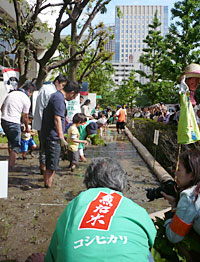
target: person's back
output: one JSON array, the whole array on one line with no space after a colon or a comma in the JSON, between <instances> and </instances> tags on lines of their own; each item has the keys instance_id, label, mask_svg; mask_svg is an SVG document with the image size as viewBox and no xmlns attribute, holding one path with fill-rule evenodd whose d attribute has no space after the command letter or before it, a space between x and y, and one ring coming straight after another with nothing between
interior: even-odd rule
<instances>
[{"instance_id":1,"label":"person's back","mask_svg":"<svg viewBox=\"0 0 200 262\"><path fill-rule=\"evenodd\" d=\"M14 123L16 123L20 124L21 113L24 112L24 113L28 113L30 106L30 100L29 98L24 92L20 91L14 91L10 93L9 93L5 100L4 99L2 110L2 114L1 118L4 120Z\"/></svg>"},{"instance_id":2,"label":"person's back","mask_svg":"<svg viewBox=\"0 0 200 262\"><path fill-rule=\"evenodd\" d=\"M126 173L117 160L109 158L97 158L89 165L85 174L84 182L88 189L80 194L70 202L59 219L45 258L45 262L69 262L67 261L80 262L98 261L106 262L110 261L137 262L145 262L149 261L149 248L153 246L156 233L154 224L145 210L131 200L123 196L122 192L126 184Z\"/></svg>"},{"instance_id":3,"label":"person's back","mask_svg":"<svg viewBox=\"0 0 200 262\"><path fill-rule=\"evenodd\" d=\"M118 119L117 121L120 122L125 122L126 120L126 114L125 110L121 108L119 112Z\"/></svg>"},{"instance_id":4,"label":"person's back","mask_svg":"<svg viewBox=\"0 0 200 262\"><path fill-rule=\"evenodd\" d=\"M36 130L40 130L41 128L43 113L44 107L45 109L48 104L49 100L52 94L56 92L57 91L55 86L53 83L49 83L47 84L43 84L43 85L39 91L36 102L36 107L35 107L33 123L33 128Z\"/></svg>"},{"instance_id":5,"label":"person's back","mask_svg":"<svg viewBox=\"0 0 200 262\"><path fill-rule=\"evenodd\" d=\"M149 253L149 242L152 246L156 231L152 221L144 209L136 204L131 200L123 196L122 193L106 188L92 188L82 193L71 202L58 220L55 236L57 244L57 248L55 251L55 260L51 260L50 255L48 251L45 261L65 262L70 261L85 262L98 260L99 261L124 261L144 262L148 261ZM55 243L53 240L51 244L52 249Z\"/></svg>"}]
</instances>

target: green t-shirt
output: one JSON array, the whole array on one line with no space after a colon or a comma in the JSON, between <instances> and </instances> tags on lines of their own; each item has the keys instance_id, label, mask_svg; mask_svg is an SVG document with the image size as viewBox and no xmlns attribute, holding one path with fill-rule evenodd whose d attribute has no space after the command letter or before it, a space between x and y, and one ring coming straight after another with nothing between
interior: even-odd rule
<instances>
[{"instance_id":1,"label":"green t-shirt","mask_svg":"<svg viewBox=\"0 0 200 262\"><path fill-rule=\"evenodd\" d=\"M87 125L92 121L88 120L87 121L84 125L80 125L78 128L80 136L80 140L85 140L87 136L87 132L86 129ZM84 147L84 144L83 143L79 143L79 144L78 148L81 149L85 148Z\"/></svg>"},{"instance_id":2,"label":"green t-shirt","mask_svg":"<svg viewBox=\"0 0 200 262\"><path fill-rule=\"evenodd\" d=\"M114 262L118 261L127 262L147 262L149 254L149 247L153 245L156 234L156 230L154 225L146 210L135 203L131 200L123 196L122 193L106 188L92 188L82 193L69 203L63 213L58 220L57 225L45 258L45 262L92 262L96 261L101 262Z\"/></svg>"}]
</instances>

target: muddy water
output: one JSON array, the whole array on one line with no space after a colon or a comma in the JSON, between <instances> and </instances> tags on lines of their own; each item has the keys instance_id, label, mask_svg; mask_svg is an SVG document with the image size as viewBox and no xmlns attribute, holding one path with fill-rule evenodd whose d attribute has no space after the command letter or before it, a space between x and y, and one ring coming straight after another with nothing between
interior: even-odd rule
<instances>
[{"instance_id":1,"label":"muddy water","mask_svg":"<svg viewBox=\"0 0 200 262\"><path fill-rule=\"evenodd\" d=\"M126 170L128 175L128 183L124 195L130 198L137 203L145 208L150 213L160 210L168 206L162 198L149 203L146 197L145 188L150 187L158 187L159 184L156 178L144 162L137 152L134 147L125 137L118 135L114 129L108 129L104 135L106 146L89 146L85 152L88 163L80 163L79 168L73 173L67 169L68 161L60 161L60 166L55 177L53 186L50 190L43 187L43 179L39 172L38 163L38 151L33 158L29 154L27 160L22 160L20 155L17 161L17 166L20 168L18 172L9 173L9 188L7 200L0 199L0 261L5 261L9 260L14 261L24 262L28 255L34 252L38 252L45 253L49 243L58 218L63 211L67 203L85 189L83 182L83 176L86 168L91 159L95 157L106 157L117 158ZM7 156L7 150L0 150L0 159L5 159Z\"/></svg>"}]
</instances>

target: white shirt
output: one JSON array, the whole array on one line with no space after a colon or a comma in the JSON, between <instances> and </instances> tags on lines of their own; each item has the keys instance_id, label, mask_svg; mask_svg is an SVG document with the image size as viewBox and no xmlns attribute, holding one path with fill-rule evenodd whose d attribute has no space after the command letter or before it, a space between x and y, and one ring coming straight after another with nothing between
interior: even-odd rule
<instances>
[{"instance_id":1,"label":"white shirt","mask_svg":"<svg viewBox=\"0 0 200 262\"><path fill-rule=\"evenodd\" d=\"M9 93L5 99L3 103L2 114L1 118L9 122L20 124L21 116L22 113L28 114L29 112L30 107L31 103L29 98L24 92L20 91L14 91L10 93Z\"/></svg>"},{"instance_id":2,"label":"white shirt","mask_svg":"<svg viewBox=\"0 0 200 262\"><path fill-rule=\"evenodd\" d=\"M88 116L86 117L90 116L90 110L89 106L85 105L83 107L82 105L81 111L84 115L85 113L85 116Z\"/></svg>"},{"instance_id":3,"label":"white shirt","mask_svg":"<svg viewBox=\"0 0 200 262\"><path fill-rule=\"evenodd\" d=\"M41 128L42 121L43 111L47 106L50 98L52 94L56 92L57 90L54 84L52 83L48 84L43 84L43 85L39 91L36 102L36 106L35 108L33 121L32 126L32 128L36 130L40 130Z\"/></svg>"}]
</instances>

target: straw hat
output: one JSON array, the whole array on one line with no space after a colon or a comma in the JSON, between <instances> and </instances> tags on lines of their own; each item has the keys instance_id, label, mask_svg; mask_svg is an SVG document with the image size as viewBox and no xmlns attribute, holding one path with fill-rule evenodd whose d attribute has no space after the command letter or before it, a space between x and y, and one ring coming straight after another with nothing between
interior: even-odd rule
<instances>
[{"instance_id":1,"label":"straw hat","mask_svg":"<svg viewBox=\"0 0 200 262\"><path fill-rule=\"evenodd\" d=\"M185 73L181 75L178 79L178 83L180 83L183 76L185 75L186 79L187 78L193 77L200 78L200 65L198 64L193 63L189 65L185 68Z\"/></svg>"}]
</instances>

